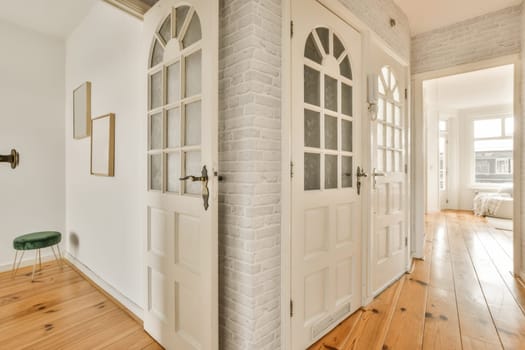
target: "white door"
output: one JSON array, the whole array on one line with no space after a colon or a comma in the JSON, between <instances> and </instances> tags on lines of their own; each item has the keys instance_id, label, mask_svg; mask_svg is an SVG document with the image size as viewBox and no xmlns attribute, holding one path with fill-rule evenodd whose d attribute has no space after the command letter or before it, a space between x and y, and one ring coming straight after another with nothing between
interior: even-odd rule
<instances>
[{"instance_id":1,"label":"white door","mask_svg":"<svg viewBox=\"0 0 525 350\"><path fill-rule=\"evenodd\" d=\"M144 317L144 329L168 349L218 349L218 290L217 181L215 174L218 156L218 1L200 0L161 0L146 13L144 21L144 39L148 56L148 99L143 132L148 138L143 144L147 165L147 179L143 210L145 217L145 257L146 297ZM187 180L179 178L196 176Z\"/></svg>"},{"instance_id":2,"label":"white door","mask_svg":"<svg viewBox=\"0 0 525 350\"><path fill-rule=\"evenodd\" d=\"M292 327L292 349L304 349L335 326L343 319L361 306L361 249L360 228L361 208L357 188L356 169L360 165L361 93L361 36L356 30L314 0L293 0L292 5L293 30L292 45L292 153L293 170L292 185L291 292L293 306Z\"/></svg>"},{"instance_id":3,"label":"white door","mask_svg":"<svg viewBox=\"0 0 525 350\"><path fill-rule=\"evenodd\" d=\"M446 120L440 120L439 123L439 181L439 187L440 209L448 209L448 188L447 184L448 174L448 139L447 124L448 124Z\"/></svg>"},{"instance_id":4,"label":"white door","mask_svg":"<svg viewBox=\"0 0 525 350\"><path fill-rule=\"evenodd\" d=\"M373 44L370 49L371 64L375 73L378 77L378 88L377 119L371 122L372 157L371 182L372 191L371 196L371 227L370 231L371 289L373 295L377 295L406 271L407 263L407 232L406 181L407 177L405 155L407 130L406 130L405 68L398 63L381 49Z\"/></svg>"}]
</instances>

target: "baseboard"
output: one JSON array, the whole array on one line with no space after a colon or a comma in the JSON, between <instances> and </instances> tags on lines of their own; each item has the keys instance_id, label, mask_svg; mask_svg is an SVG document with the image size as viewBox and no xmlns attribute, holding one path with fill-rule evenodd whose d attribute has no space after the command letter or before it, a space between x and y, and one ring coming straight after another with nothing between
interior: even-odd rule
<instances>
[{"instance_id":1,"label":"baseboard","mask_svg":"<svg viewBox=\"0 0 525 350\"><path fill-rule=\"evenodd\" d=\"M100 277L88 267L70 253L66 252L65 255L65 259L68 264L85 278L97 289L122 308L133 318L142 325L143 321L143 309L138 305Z\"/></svg>"},{"instance_id":2,"label":"baseboard","mask_svg":"<svg viewBox=\"0 0 525 350\"><path fill-rule=\"evenodd\" d=\"M34 258L35 251L33 250L31 251L25 251L29 254L24 254L24 258L20 264L19 268L21 268L34 265L35 257ZM0 265L0 273L12 270L13 264L13 262L9 262L11 263L7 263ZM43 263L46 262L50 261L55 260L55 258L52 253L51 255L42 255L41 259ZM14 252L13 254L13 261L14 259Z\"/></svg>"}]
</instances>

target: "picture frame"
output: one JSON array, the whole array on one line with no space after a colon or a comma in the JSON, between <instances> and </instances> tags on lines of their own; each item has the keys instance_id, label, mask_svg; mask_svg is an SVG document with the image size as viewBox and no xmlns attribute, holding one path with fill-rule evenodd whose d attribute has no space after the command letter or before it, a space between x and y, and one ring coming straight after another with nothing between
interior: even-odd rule
<instances>
[{"instance_id":1,"label":"picture frame","mask_svg":"<svg viewBox=\"0 0 525 350\"><path fill-rule=\"evenodd\" d=\"M76 88L73 92L73 139L82 139L91 136L91 82L87 81Z\"/></svg>"},{"instance_id":2,"label":"picture frame","mask_svg":"<svg viewBox=\"0 0 525 350\"><path fill-rule=\"evenodd\" d=\"M113 177L114 173L115 143L115 114L112 113L100 116L91 120L91 162L90 171L91 175Z\"/></svg>"}]
</instances>

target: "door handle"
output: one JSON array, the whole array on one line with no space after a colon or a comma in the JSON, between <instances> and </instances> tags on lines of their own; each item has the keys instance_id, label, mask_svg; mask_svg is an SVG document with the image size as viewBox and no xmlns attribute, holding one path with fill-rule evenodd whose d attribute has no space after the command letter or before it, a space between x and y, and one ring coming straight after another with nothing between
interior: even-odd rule
<instances>
[{"instance_id":1,"label":"door handle","mask_svg":"<svg viewBox=\"0 0 525 350\"><path fill-rule=\"evenodd\" d=\"M383 177L387 175L384 172L380 172L376 171L376 167L375 169L374 167L372 175L373 179L373 189L377 188L376 187L376 177L381 176Z\"/></svg>"},{"instance_id":2,"label":"door handle","mask_svg":"<svg viewBox=\"0 0 525 350\"><path fill-rule=\"evenodd\" d=\"M10 163L12 169L14 169L18 166L19 162L19 153L14 149L12 149L10 154L8 155L0 155L0 162L5 162Z\"/></svg>"},{"instance_id":3,"label":"door handle","mask_svg":"<svg viewBox=\"0 0 525 350\"><path fill-rule=\"evenodd\" d=\"M364 177L368 177L368 175L362 168L358 166L356 175L357 177L357 194L360 195L361 183L361 178Z\"/></svg>"},{"instance_id":4,"label":"door handle","mask_svg":"<svg viewBox=\"0 0 525 350\"><path fill-rule=\"evenodd\" d=\"M209 201L208 174L206 166L204 165L201 171L201 176L187 175L189 176L182 177L178 179L181 181L185 181L190 180L193 182L201 181L201 192L203 200L204 209L207 210L209 206Z\"/></svg>"}]
</instances>

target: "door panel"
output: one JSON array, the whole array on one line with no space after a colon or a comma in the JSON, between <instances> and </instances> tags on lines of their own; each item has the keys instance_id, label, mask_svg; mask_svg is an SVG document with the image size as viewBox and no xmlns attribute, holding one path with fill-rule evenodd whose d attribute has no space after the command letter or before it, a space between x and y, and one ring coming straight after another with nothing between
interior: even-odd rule
<instances>
[{"instance_id":1,"label":"door panel","mask_svg":"<svg viewBox=\"0 0 525 350\"><path fill-rule=\"evenodd\" d=\"M147 175L143 197L146 235L145 245L146 306L144 314L144 329L168 349L218 349L218 296L217 181L213 175L218 160L217 129L218 99L218 2L199 0L185 1L161 0L146 13L144 21L144 40L148 54L148 105L144 126L146 158L145 166ZM196 181L180 179L196 175Z\"/></svg>"},{"instance_id":2,"label":"door panel","mask_svg":"<svg viewBox=\"0 0 525 350\"><path fill-rule=\"evenodd\" d=\"M359 33L317 2L313 0L293 0L292 7L294 34L292 41L292 151L294 170L292 181L292 206L291 291L294 313L292 320L292 349L304 349L327 332L353 311L360 307L361 295L360 226L361 210L355 173L360 160L361 142L359 131L361 127L361 37Z\"/></svg>"},{"instance_id":3,"label":"door panel","mask_svg":"<svg viewBox=\"0 0 525 350\"><path fill-rule=\"evenodd\" d=\"M406 271L407 261L407 252L406 239L407 235L406 198L406 178L405 167L406 145L405 138L407 134L405 108L406 101L404 97L405 83L405 68L383 51L373 40L370 46L370 61L371 69L378 77L378 86L377 119L370 122L370 126L372 145L371 159L372 177L370 241L370 257L371 267L370 271L371 291L372 295L377 295Z\"/></svg>"}]
</instances>

